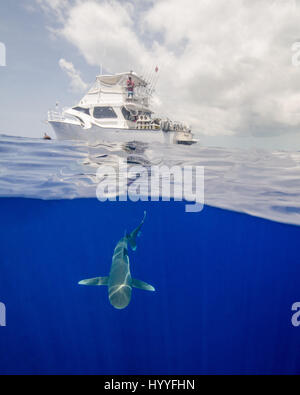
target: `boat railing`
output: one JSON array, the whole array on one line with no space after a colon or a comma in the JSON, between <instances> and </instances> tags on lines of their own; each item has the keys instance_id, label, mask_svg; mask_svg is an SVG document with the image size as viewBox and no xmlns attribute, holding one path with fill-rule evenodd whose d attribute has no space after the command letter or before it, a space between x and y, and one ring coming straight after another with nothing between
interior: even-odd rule
<instances>
[{"instance_id":1,"label":"boat railing","mask_svg":"<svg viewBox=\"0 0 300 395\"><path fill-rule=\"evenodd\" d=\"M70 120L74 120L74 117L70 115L65 114L64 112L53 111L49 110L51 111L48 111L48 121L56 122Z\"/></svg>"},{"instance_id":2,"label":"boat railing","mask_svg":"<svg viewBox=\"0 0 300 395\"><path fill-rule=\"evenodd\" d=\"M149 105L149 101L147 97L135 95L131 97L128 97L127 93L125 96L124 94L124 101L127 103L136 103L141 104L145 106L147 106Z\"/></svg>"},{"instance_id":3,"label":"boat railing","mask_svg":"<svg viewBox=\"0 0 300 395\"><path fill-rule=\"evenodd\" d=\"M132 96L130 95L129 94L127 86L123 86L123 97L125 101L129 103L132 102L141 103L145 105L148 105L149 103L149 97L150 97L148 93L145 89L145 87L142 87L138 86L134 88L134 91Z\"/></svg>"}]
</instances>

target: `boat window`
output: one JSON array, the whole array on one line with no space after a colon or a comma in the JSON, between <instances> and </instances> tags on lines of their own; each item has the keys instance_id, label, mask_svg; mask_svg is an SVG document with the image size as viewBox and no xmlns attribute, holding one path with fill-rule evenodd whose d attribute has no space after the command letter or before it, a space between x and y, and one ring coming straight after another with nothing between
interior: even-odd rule
<instances>
[{"instance_id":1,"label":"boat window","mask_svg":"<svg viewBox=\"0 0 300 395\"><path fill-rule=\"evenodd\" d=\"M90 115L89 113L89 109L81 107L74 107L73 110L79 111L84 113L88 115Z\"/></svg>"},{"instance_id":2,"label":"boat window","mask_svg":"<svg viewBox=\"0 0 300 395\"><path fill-rule=\"evenodd\" d=\"M112 107L95 107L94 110L94 118L100 119L101 118L117 118L117 114L115 112Z\"/></svg>"},{"instance_id":3,"label":"boat window","mask_svg":"<svg viewBox=\"0 0 300 395\"><path fill-rule=\"evenodd\" d=\"M131 111L129 111L124 107L122 107L122 113L124 117L126 120L130 120L131 115L130 112Z\"/></svg>"},{"instance_id":4,"label":"boat window","mask_svg":"<svg viewBox=\"0 0 300 395\"><path fill-rule=\"evenodd\" d=\"M150 118L151 118L151 114L153 114L151 112L139 111L138 110L138 115L147 116Z\"/></svg>"}]
</instances>

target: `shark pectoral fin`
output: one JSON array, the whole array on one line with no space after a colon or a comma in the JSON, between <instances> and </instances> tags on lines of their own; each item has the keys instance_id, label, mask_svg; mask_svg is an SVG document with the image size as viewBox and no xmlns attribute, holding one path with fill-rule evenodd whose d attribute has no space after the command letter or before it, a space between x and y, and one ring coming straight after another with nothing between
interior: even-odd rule
<instances>
[{"instance_id":1,"label":"shark pectoral fin","mask_svg":"<svg viewBox=\"0 0 300 395\"><path fill-rule=\"evenodd\" d=\"M155 290L155 288L149 284L146 283L140 280L134 279L132 279L132 287L148 291L150 291L154 292Z\"/></svg>"},{"instance_id":2,"label":"shark pectoral fin","mask_svg":"<svg viewBox=\"0 0 300 395\"><path fill-rule=\"evenodd\" d=\"M98 278L93 278L80 281L78 284L80 285L95 286L108 285L108 277L96 277Z\"/></svg>"}]
</instances>

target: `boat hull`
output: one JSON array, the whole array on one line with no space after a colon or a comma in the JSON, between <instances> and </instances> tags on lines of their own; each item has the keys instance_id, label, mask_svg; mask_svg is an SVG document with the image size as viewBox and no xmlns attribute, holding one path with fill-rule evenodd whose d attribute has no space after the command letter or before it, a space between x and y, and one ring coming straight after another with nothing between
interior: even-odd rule
<instances>
[{"instance_id":1,"label":"boat hull","mask_svg":"<svg viewBox=\"0 0 300 395\"><path fill-rule=\"evenodd\" d=\"M121 142L134 142L134 141L146 143L156 142L167 143L172 143L174 132L164 132L161 130L128 129L108 128L103 128L95 125L88 129L84 129L81 125L77 125L72 123L57 121L49 121L55 133L58 140L78 140L87 142L93 144L104 142L112 143Z\"/></svg>"},{"instance_id":2,"label":"boat hull","mask_svg":"<svg viewBox=\"0 0 300 395\"><path fill-rule=\"evenodd\" d=\"M192 145L197 143L198 142L194 140L188 141L180 141L180 140L176 142L178 145Z\"/></svg>"}]
</instances>

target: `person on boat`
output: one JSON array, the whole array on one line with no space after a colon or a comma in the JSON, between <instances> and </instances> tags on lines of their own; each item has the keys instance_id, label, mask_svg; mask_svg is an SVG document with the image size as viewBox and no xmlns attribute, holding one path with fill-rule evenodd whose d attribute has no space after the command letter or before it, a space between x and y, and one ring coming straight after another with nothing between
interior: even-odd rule
<instances>
[{"instance_id":1,"label":"person on boat","mask_svg":"<svg viewBox=\"0 0 300 395\"><path fill-rule=\"evenodd\" d=\"M134 89L135 85L133 81L132 82L132 77L129 76L128 81L127 79L127 84L128 98L133 98L134 93Z\"/></svg>"}]
</instances>

